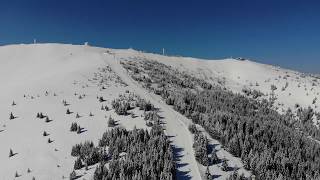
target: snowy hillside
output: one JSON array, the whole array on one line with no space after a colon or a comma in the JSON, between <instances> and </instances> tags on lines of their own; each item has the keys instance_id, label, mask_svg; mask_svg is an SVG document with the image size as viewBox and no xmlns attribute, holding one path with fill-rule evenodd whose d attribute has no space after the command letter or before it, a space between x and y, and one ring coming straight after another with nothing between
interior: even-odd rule
<instances>
[{"instance_id":1,"label":"snowy hillside","mask_svg":"<svg viewBox=\"0 0 320 180\"><path fill-rule=\"evenodd\" d=\"M296 104L306 108L310 106L317 111L320 111L320 100L313 103L314 98L320 99L320 79L319 77L307 75L299 72L275 66L258 63L248 60L225 59L221 60L205 60L193 58L160 56L162 55L146 53L139 53L141 52L130 50L132 51L119 51L119 57L125 59L129 57L138 57L155 60L189 73L213 83L220 84L235 92L242 92L242 90L247 88L258 90L270 97L271 91L271 85L275 85L277 88L274 92L277 98L276 103L280 110L287 110L287 108L295 109Z\"/></svg>"},{"instance_id":2,"label":"snowy hillside","mask_svg":"<svg viewBox=\"0 0 320 180\"><path fill-rule=\"evenodd\" d=\"M112 117L117 120L118 125L130 130L135 127L150 130L145 121L146 113L136 107L129 111L133 116L120 116L111 108L113 100L123 94L133 93L149 102L159 109L159 115L162 119L162 125L171 142L177 166L177 179L204 179L206 168L196 161L193 144L194 136L187 128L193 122L175 110L159 96L151 92L132 79L121 63L127 60L144 59L153 60L170 66L188 74L228 89L234 92L244 93L246 89L257 90L265 94L261 98L268 99L273 96L276 98L274 106L282 114L289 108L295 111L300 107L306 108L310 106L316 112L320 112L320 79L294 71L248 61L242 61L230 59L210 61L191 58L163 56L131 50L120 50L77 45L49 44L34 44L30 45L12 45L0 47L0 82L1 86L0 95L0 179L47 179L68 179L74 167L75 157L71 156L71 150L74 145L89 140L97 144L103 133L113 127L108 127L108 118ZM244 169L241 159L234 156L200 126L198 128L208 139L210 147L215 147L218 157L226 159L231 169L236 169L247 177L251 175L250 171ZM221 163L210 166L209 171L218 175L216 179L226 179L233 171L221 171ZM83 168L77 172L81 179L91 179L95 170L96 165L91 165L87 171ZM74 121L82 127L79 133L71 132L70 127ZM48 120L36 117L40 112L47 116ZM111 110L101 110L103 106L108 106ZM315 116L314 121L317 125L317 117ZM72 113L66 113L69 108ZM12 112L13 117L9 118ZM44 131L48 134L43 135Z\"/></svg>"}]
</instances>

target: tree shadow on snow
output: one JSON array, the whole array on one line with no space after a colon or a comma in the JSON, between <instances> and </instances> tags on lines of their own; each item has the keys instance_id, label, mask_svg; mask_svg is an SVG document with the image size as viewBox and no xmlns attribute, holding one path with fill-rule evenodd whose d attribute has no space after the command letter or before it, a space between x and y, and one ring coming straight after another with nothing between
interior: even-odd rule
<instances>
[{"instance_id":1,"label":"tree shadow on snow","mask_svg":"<svg viewBox=\"0 0 320 180\"><path fill-rule=\"evenodd\" d=\"M238 167L228 167L227 170L230 171L235 171L241 169Z\"/></svg>"},{"instance_id":2,"label":"tree shadow on snow","mask_svg":"<svg viewBox=\"0 0 320 180\"><path fill-rule=\"evenodd\" d=\"M177 169L176 172L176 178L180 180L180 179L183 180L189 180L192 178L187 174L191 171L182 171L178 169L181 167L183 167L189 164L185 163L180 163L180 160L183 155L182 156L183 148L176 147L175 145L171 145L173 152L174 160L176 164Z\"/></svg>"},{"instance_id":3,"label":"tree shadow on snow","mask_svg":"<svg viewBox=\"0 0 320 180\"><path fill-rule=\"evenodd\" d=\"M211 153L214 149L215 151L215 148L220 144L209 144L208 147L208 152Z\"/></svg>"},{"instance_id":4,"label":"tree shadow on snow","mask_svg":"<svg viewBox=\"0 0 320 180\"><path fill-rule=\"evenodd\" d=\"M212 179L216 179L220 177L222 175L212 175Z\"/></svg>"},{"instance_id":5,"label":"tree shadow on snow","mask_svg":"<svg viewBox=\"0 0 320 180\"><path fill-rule=\"evenodd\" d=\"M78 179L82 177L84 175L78 175L73 179Z\"/></svg>"},{"instance_id":6,"label":"tree shadow on snow","mask_svg":"<svg viewBox=\"0 0 320 180\"><path fill-rule=\"evenodd\" d=\"M85 128L80 128L80 131L77 132L77 134L81 134L87 131Z\"/></svg>"}]
</instances>

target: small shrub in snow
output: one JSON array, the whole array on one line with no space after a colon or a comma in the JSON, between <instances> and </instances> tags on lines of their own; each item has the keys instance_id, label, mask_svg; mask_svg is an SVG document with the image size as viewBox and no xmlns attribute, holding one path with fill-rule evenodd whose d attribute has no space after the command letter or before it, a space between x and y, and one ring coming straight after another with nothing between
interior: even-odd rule
<instances>
[{"instance_id":1,"label":"small shrub in snow","mask_svg":"<svg viewBox=\"0 0 320 180\"><path fill-rule=\"evenodd\" d=\"M77 123L75 122L74 122L71 124L70 131L74 132L77 131L78 127Z\"/></svg>"},{"instance_id":2,"label":"small shrub in snow","mask_svg":"<svg viewBox=\"0 0 320 180\"><path fill-rule=\"evenodd\" d=\"M312 104L315 104L317 100L317 98L315 97L312 102Z\"/></svg>"},{"instance_id":3,"label":"small shrub in snow","mask_svg":"<svg viewBox=\"0 0 320 180\"><path fill-rule=\"evenodd\" d=\"M153 126L153 123L150 121L146 121L146 126L151 127Z\"/></svg>"},{"instance_id":4,"label":"small shrub in snow","mask_svg":"<svg viewBox=\"0 0 320 180\"><path fill-rule=\"evenodd\" d=\"M11 111L9 118L11 120L15 118L15 117Z\"/></svg>"},{"instance_id":5,"label":"small shrub in snow","mask_svg":"<svg viewBox=\"0 0 320 180\"><path fill-rule=\"evenodd\" d=\"M48 116L47 116L45 120L46 124L47 123L51 121Z\"/></svg>"},{"instance_id":6,"label":"small shrub in snow","mask_svg":"<svg viewBox=\"0 0 320 180\"><path fill-rule=\"evenodd\" d=\"M103 102L106 101L101 95L99 98L99 102Z\"/></svg>"},{"instance_id":7,"label":"small shrub in snow","mask_svg":"<svg viewBox=\"0 0 320 180\"><path fill-rule=\"evenodd\" d=\"M108 127L115 127L116 125L116 121L110 116L109 115L108 123Z\"/></svg>"},{"instance_id":8,"label":"small shrub in snow","mask_svg":"<svg viewBox=\"0 0 320 180\"><path fill-rule=\"evenodd\" d=\"M276 86L272 84L271 87L272 92L273 91L277 90L277 87Z\"/></svg>"},{"instance_id":9,"label":"small shrub in snow","mask_svg":"<svg viewBox=\"0 0 320 180\"><path fill-rule=\"evenodd\" d=\"M64 106L68 106L69 105L66 100L63 100L62 102Z\"/></svg>"},{"instance_id":10,"label":"small shrub in snow","mask_svg":"<svg viewBox=\"0 0 320 180\"><path fill-rule=\"evenodd\" d=\"M42 119L46 117L45 114L44 116L42 112L39 113L38 112L36 117Z\"/></svg>"},{"instance_id":11,"label":"small shrub in snow","mask_svg":"<svg viewBox=\"0 0 320 180\"><path fill-rule=\"evenodd\" d=\"M70 175L69 179L72 180L78 179L77 178L77 176L75 171L72 171L70 174Z\"/></svg>"},{"instance_id":12,"label":"small shrub in snow","mask_svg":"<svg viewBox=\"0 0 320 180\"><path fill-rule=\"evenodd\" d=\"M11 148L9 152L9 157L15 156L14 155L14 154Z\"/></svg>"},{"instance_id":13,"label":"small shrub in snow","mask_svg":"<svg viewBox=\"0 0 320 180\"><path fill-rule=\"evenodd\" d=\"M193 134L194 134L198 132L195 124L192 124L188 126L189 131Z\"/></svg>"},{"instance_id":14,"label":"small shrub in snow","mask_svg":"<svg viewBox=\"0 0 320 180\"><path fill-rule=\"evenodd\" d=\"M81 134L82 132L82 127L81 129L80 125L78 125L77 130L77 134Z\"/></svg>"},{"instance_id":15,"label":"small shrub in snow","mask_svg":"<svg viewBox=\"0 0 320 180\"><path fill-rule=\"evenodd\" d=\"M68 109L67 108L66 114L71 114L71 111Z\"/></svg>"}]
</instances>

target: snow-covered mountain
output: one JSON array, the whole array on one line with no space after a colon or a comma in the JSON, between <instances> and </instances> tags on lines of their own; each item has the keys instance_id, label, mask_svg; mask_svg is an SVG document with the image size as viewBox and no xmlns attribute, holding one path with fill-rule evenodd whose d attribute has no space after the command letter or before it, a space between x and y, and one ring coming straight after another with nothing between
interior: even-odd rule
<instances>
[{"instance_id":1,"label":"snow-covered mountain","mask_svg":"<svg viewBox=\"0 0 320 180\"><path fill-rule=\"evenodd\" d=\"M75 158L70 155L71 149L74 144L90 140L96 144L106 129L111 129L107 125L107 118L111 116L118 120L119 125L128 129L139 128L148 128L143 120L144 112L134 109L132 110L137 117L125 116L119 116L113 111L101 111L101 105L110 107L113 99L128 91L132 92L149 101L156 107L160 109L159 114L163 119L166 133L178 150L178 178L186 177L194 179L200 179L206 169L198 164L194 157L193 142L192 134L188 130L191 121L166 104L160 97L143 88L129 76L126 70L121 66L120 62L129 59L145 59L157 61L167 65L213 84L217 84L234 92L243 93L250 89L260 91L265 95L260 98L268 99L275 96L275 107L281 114L290 107L294 112L298 106L306 108L311 106L316 112L320 112L320 79L316 77L270 65L262 64L247 60L243 61L234 59L212 60L205 60L181 57L171 57L137 51L131 49L125 50L102 48L80 45L52 44L35 44L25 45L10 45L0 47L0 82L1 86L0 95L0 179L49 179L55 179L68 178L73 168ZM239 171L249 176L250 172L244 169L240 158L235 158L221 146L218 155L229 160L229 165L240 168ZM69 131L72 122L77 122L85 131L79 134ZM90 179L95 169L93 165L88 171L80 170L81 178ZM218 166L213 169L220 174L217 178L224 179L232 172L220 172ZM35 118L40 111L48 116L51 121L46 123L44 119ZM219 142L209 137L210 142L219 146ZM107 100L101 103L96 97L102 97ZM66 106L61 102L66 100L70 105ZM10 148L15 156L9 157ZM67 109L71 110L73 114L66 114ZM10 120L10 112L16 117ZM49 136L43 136L44 131L48 132ZM76 113L80 114L81 118L76 118ZM317 120L315 116L314 121L317 125ZM14 177L17 171L18 177ZM49 137L52 142L48 143Z\"/></svg>"}]
</instances>

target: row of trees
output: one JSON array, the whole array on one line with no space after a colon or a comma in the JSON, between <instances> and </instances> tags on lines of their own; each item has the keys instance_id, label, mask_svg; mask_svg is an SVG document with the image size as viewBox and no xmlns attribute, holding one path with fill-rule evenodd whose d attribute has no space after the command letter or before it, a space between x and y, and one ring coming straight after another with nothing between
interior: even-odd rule
<instances>
[{"instance_id":1,"label":"row of trees","mask_svg":"<svg viewBox=\"0 0 320 180\"><path fill-rule=\"evenodd\" d=\"M131 72L133 77L137 79L147 87L163 97L166 102L179 112L192 119L194 123L199 124L213 137L219 139L222 144L234 155L241 158L246 168L251 170L255 174L257 179L310 179L315 179L319 178L320 170L320 145L306 136L301 132L302 128L296 130L296 124L292 122L297 122L289 111L286 114L282 115L272 109L272 103L267 100L263 100L259 101L239 94L234 93L218 86L213 86L203 85L202 81L184 73L178 72L170 67L153 61L145 61L143 66L131 62L128 66L134 66L148 76L145 77ZM305 115L306 119L310 119L310 112ZM156 89L151 87L159 87ZM203 146L201 142L199 146ZM315 129L316 132L320 131Z\"/></svg>"}]
</instances>

